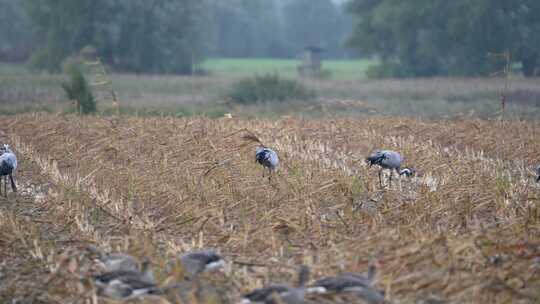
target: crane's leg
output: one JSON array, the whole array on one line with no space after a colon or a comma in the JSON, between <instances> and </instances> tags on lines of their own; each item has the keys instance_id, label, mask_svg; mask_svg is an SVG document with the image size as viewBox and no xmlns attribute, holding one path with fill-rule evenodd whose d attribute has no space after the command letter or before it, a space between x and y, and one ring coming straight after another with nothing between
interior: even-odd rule
<instances>
[{"instance_id":1,"label":"crane's leg","mask_svg":"<svg viewBox=\"0 0 540 304\"><path fill-rule=\"evenodd\" d=\"M4 179L4 196L7 197L7 176L5 176Z\"/></svg>"},{"instance_id":2,"label":"crane's leg","mask_svg":"<svg viewBox=\"0 0 540 304\"><path fill-rule=\"evenodd\" d=\"M391 186L393 172L394 171L390 170L389 179L389 186Z\"/></svg>"},{"instance_id":3,"label":"crane's leg","mask_svg":"<svg viewBox=\"0 0 540 304\"><path fill-rule=\"evenodd\" d=\"M382 174L383 170L382 167L379 171L379 183L381 188L383 188L382 179Z\"/></svg>"},{"instance_id":4,"label":"crane's leg","mask_svg":"<svg viewBox=\"0 0 540 304\"><path fill-rule=\"evenodd\" d=\"M400 172L400 169L398 168L396 168L397 175L398 181L398 185L400 193L402 190L402 180Z\"/></svg>"},{"instance_id":5,"label":"crane's leg","mask_svg":"<svg viewBox=\"0 0 540 304\"><path fill-rule=\"evenodd\" d=\"M2 181L3 177L1 175L0 177L0 197L2 194Z\"/></svg>"},{"instance_id":6,"label":"crane's leg","mask_svg":"<svg viewBox=\"0 0 540 304\"><path fill-rule=\"evenodd\" d=\"M17 188L13 177L11 173L9 176L11 184L12 190L15 194L17 192Z\"/></svg>"},{"instance_id":7,"label":"crane's leg","mask_svg":"<svg viewBox=\"0 0 540 304\"><path fill-rule=\"evenodd\" d=\"M268 177L268 181L271 182L272 172L272 171L269 167L268 169L269 173Z\"/></svg>"}]
</instances>

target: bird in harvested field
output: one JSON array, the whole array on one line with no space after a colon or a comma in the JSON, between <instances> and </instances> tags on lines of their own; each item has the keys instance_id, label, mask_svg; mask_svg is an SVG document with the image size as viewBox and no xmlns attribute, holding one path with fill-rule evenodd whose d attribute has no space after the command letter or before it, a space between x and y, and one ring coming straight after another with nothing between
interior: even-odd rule
<instances>
[{"instance_id":1,"label":"bird in harvested field","mask_svg":"<svg viewBox=\"0 0 540 304\"><path fill-rule=\"evenodd\" d=\"M224 260L214 249L206 249L204 250L191 251L183 254L179 254L172 260L166 264L165 272L170 278L174 278L178 283L166 289L173 290L172 297L179 300L175 302L188 303L215 303L211 299L215 299L221 296L219 292L208 282L203 283L204 277L200 275L206 272L210 272L218 269L226 265Z\"/></svg>"},{"instance_id":2,"label":"bird in harvested field","mask_svg":"<svg viewBox=\"0 0 540 304\"><path fill-rule=\"evenodd\" d=\"M254 142L258 144L255 151L255 161L261 165L268 170L269 174L268 176L268 180L271 181L272 172L278 167L279 163L279 158L276 152L272 149L263 144L261 140L254 134L246 129L247 134L243 135L242 138L247 141ZM264 176L264 170L263 172L263 178Z\"/></svg>"},{"instance_id":3,"label":"bird in harvested field","mask_svg":"<svg viewBox=\"0 0 540 304\"><path fill-rule=\"evenodd\" d=\"M405 168L401 169L403 159L400 153L394 151L388 150L377 150L367 157L366 160L370 167L374 165L377 165L381 167L379 174L379 182L381 187L383 187L382 182L382 173L385 168L390 170L389 184L391 184L392 178L392 173L394 169L400 176L404 175L409 178L415 174L415 170L412 168Z\"/></svg>"},{"instance_id":4,"label":"bird in harvested field","mask_svg":"<svg viewBox=\"0 0 540 304\"><path fill-rule=\"evenodd\" d=\"M5 179L4 180L4 195L7 196L7 177L9 177L11 183L11 187L13 192L17 192L17 188L13 176L14 171L17 169L17 157L6 143L1 150L2 154L0 156L0 191L1 189L1 178Z\"/></svg>"},{"instance_id":5,"label":"bird in harvested field","mask_svg":"<svg viewBox=\"0 0 540 304\"><path fill-rule=\"evenodd\" d=\"M305 303L304 298L306 290L305 288L305 284L309 279L309 268L303 265L299 268L297 287L293 287L283 284L272 284L262 288L256 289L247 294L244 295L241 303L244 304L252 303L271 304L283 303L288 304L298 304Z\"/></svg>"},{"instance_id":6,"label":"bird in harvested field","mask_svg":"<svg viewBox=\"0 0 540 304\"><path fill-rule=\"evenodd\" d=\"M374 285L376 274L376 263L370 263L368 270L367 276L360 273L346 272L342 273L337 276L333 277L326 277L321 279L317 281L313 284L308 287L308 292L323 293L334 291L342 291L350 287L358 286L371 287Z\"/></svg>"},{"instance_id":7,"label":"bird in harvested field","mask_svg":"<svg viewBox=\"0 0 540 304\"><path fill-rule=\"evenodd\" d=\"M268 177L269 181L271 180L272 172L276 169L279 164L279 159L277 153L273 150L267 147L263 146L260 146L256 148L256 162L263 166L264 168L268 169L269 174Z\"/></svg>"},{"instance_id":8,"label":"bird in harvested field","mask_svg":"<svg viewBox=\"0 0 540 304\"><path fill-rule=\"evenodd\" d=\"M212 271L220 268L225 265L225 261L215 250L211 249L207 249L205 250L201 250L188 252L178 256L176 261L168 263L167 268L167 272L171 272L175 262L178 262L179 262L182 269L188 277L198 276L197 275L203 272Z\"/></svg>"},{"instance_id":9,"label":"bird in harvested field","mask_svg":"<svg viewBox=\"0 0 540 304\"><path fill-rule=\"evenodd\" d=\"M384 293L374 286L376 274L376 268L379 262L373 261L369 264L367 276L357 273L346 272L334 277L326 277L319 280L307 287L307 293L312 294L319 294L339 296L344 294L359 298L368 303L384 303Z\"/></svg>"},{"instance_id":10,"label":"bird in harvested field","mask_svg":"<svg viewBox=\"0 0 540 304\"><path fill-rule=\"evenodd\" d=\"M139 271L139 264L136 258L132 256L126 254L118 253L114 253L100 256L97 260L101 267L107 271L111 271L130 270Z\"/></svg>"},{"instance_id":11,"label":"bird in harvested field","mask_svg":"<svg viewBox=\"0 0 540 304\"><path fill-rule=\"evenodd\" d=\"M536 171L537 175L536 182L540 182L540 164L538 167L537 165Z\"/></svg>"},{"instance_id":12,"label":"bird in harvested field","mask_svg":"<svg viewBox=\"0 0 540 304\"><path fill-rule=\"evenodd\" d=\"M128 254L120 253L104 253L96 247L91 245L87 247L87 250L94 254L98 257L94 260L105 272L124 271L140 271L139 263L138 259Z\"/></svg>"},{"instance_id":13,"label":"bird in harvested field","mask_svg":"<svg viewBox=\"0 0 540 304\"><path fill-rule=\"evenodd\" d=\"M115 299L126 299L148 294L156 294L160 293L160 290L153 281L153 275L149 259L144 259L142 263L142 267L141 271L127 270L110 271L93 277L93 279L98 289L98 293L99 295Z\"/></svg>"}]
</instances>

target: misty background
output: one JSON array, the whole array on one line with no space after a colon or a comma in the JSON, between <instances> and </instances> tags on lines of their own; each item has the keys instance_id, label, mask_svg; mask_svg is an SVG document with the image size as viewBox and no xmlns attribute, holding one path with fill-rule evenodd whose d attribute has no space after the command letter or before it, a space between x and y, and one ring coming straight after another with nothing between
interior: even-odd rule
<instances>
[{"instance_id":1,"label":"misty background","mask_svg":"<svg viewBox=\"0 0 540 304\"><path fill-rule=\"evenodd\" d=\"M324 49L323 58L349 58L352 53L345 45L345 41L351 30L351 17L346 12L343 3L326 0L278 0L274 1L260 0L178 0L174 1L152 0L100 0L20 1L0 0L1 13L0 38L0 61L12 61L29 62L30 66L57 72L62 61L85 47L93 47L101 58L117 70L135 72L170 73L189 73L193 65L208 57L249 58L296 58L305 46L316 46Z\"/></svg>"},{"instance_id":2,"label":"misty background","mask_svg":"<svg viewBox=\"0 0 540 304\"><path fill-rule=\"evenodd\" d=\"M369 75L373 77L401 77L446 75L487 76L499 70L504 59L496 54L510 52L512 67L527 76L537 75L539 70L540 36L540 0L503 1L499 0L423 0L407 1L385 0L356 0L346 1L312 0L63 0L0 0L0 62L26 62L29 67L53 72L60 71L63 60L86 48L93 51L114 70L125 72L191 74L195 66L207 58L297 58L305 47L317 47L325 50L320 54L323 58L346 59L369 58L378 60Z\"/></svg>"}]
</instances>

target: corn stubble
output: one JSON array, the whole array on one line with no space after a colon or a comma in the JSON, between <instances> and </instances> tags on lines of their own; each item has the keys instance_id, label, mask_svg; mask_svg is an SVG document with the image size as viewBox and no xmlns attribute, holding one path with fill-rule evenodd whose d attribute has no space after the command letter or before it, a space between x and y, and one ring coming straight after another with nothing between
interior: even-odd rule
<instances>
[{"instance_id":1,"label":"corn stubble","mask_svg":"<svg viewBox=\"0 0 540 304\"><path fill-rule=\"evenodd\" d=\"M134 303L236 303L242 293L270 282L290 282L301 263L311 266L314 278L342 271L366 271L370 257L377 256L381 263L377 286L385 290L388 301L396 303L444 300L462 303L528 303L540 300L540 233L539 191L531 168L540 157L539 123L512 121L501 122L480 120L426 121L396 118L309 120L286 118L275 121L268 120L141 118L103 118L30 114L5 118L5 133L22 160L18 183L47 185L45 196L38 201L23 189L19 197L11 196L0 204L0 255L6 264L0 268L0 300L18 299L38 303L110 303L98 297L89 277L98 271L85 249L90 243L106 251L125 252L140 257L149 256L155 265L157 282L164 286L177 280L163 271L168 259L180 251L208 247L218 248L230 262L223 273L206 274L195 288L182 296L174 294L130 300ZM379 188L376 170L368 168L361 160L375 148L388 148L400 151L405 157L405 163L418 168L419 174L411 179L403 178L385 189ZM277 177L269 183L261 177L262 169L254 161L254 149L259 141L276 148L282 161Z\"/></svg>"}]
</instances>

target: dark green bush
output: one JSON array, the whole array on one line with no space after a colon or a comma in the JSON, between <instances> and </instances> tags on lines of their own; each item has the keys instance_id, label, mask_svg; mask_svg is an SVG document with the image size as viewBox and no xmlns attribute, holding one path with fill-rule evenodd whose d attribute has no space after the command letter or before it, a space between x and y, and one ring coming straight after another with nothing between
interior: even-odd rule
<instances>
[{"instance_id":1,"label":"dark green bush","mask_svg":"<svg viewBox=\"0 0 540 304\"><path fill-rule=\"evenodd\" d=\"M88 114L96 112L97 108L96 101L86 80L80 69L81 68L73 68L70 73L71 81L62 83L62 86L68 99L76 101L77 109L81 114Z\"/></svg>"},{"instance_id":2,"label":"dark green bush","mask_svg":"<svg viewBox=\"0 0 540 304\"><path fill-rule=\"evenodd\" d=\"M71 75L75 72L73 71L77 69L82 72L83 72L83 59L79 56L69 56L63 60L61 64L61 68L62 72L66 74Z\"/></svg>"},{"instance_id":3,"label":"dark green bush","mask_svg":"<svg viewBox=\"0 0 540 304\"><path fill-rule=\"evenodd\" d=\"M97 52L96 48L91 45L87 45L81 49L76 53L66 57L61 63L61 71L66 74L72 75L73 69L79 69L83 74L87 73L91 71L91 67L85 64L88 62L96 62L98 58Z\"/></svg>"},{"instance_id":4,"label":"dark green bush","mask_svg":"<svg viewBox=\"0 0 540 304\"><path fill-rule=\"evenodd\" d=\"M382 64L374 65L369 67L366 72L366 76L370 79L389 78L398 78L407 76L402 66L396 63L380 63Z\"/></svg>"},{"instance_id":5,"label":"dark green bush","mask_svg":"<svg viewBox=\"0 0 540 304\"><path fill-rule=\"evenodd\" d=\"M243 104L250 104L271 101L283 102L289 100L304 100L314 98L316 94L306 88L295 80L283 79L277 75L267 74L269 75L257 76L244 79L234 84L231 91L226 95L234 101Z\"/></svg>"},{"instance_id":6,"label":"dark green bush","mask_svg":"<svg viewBox=\"0 0 540 304\"><path fill-rule=\"evenodd\" d=\"M34 51L28 60L27 63L28 68L35 71L42 71L44 70L50 73L57 72L59 71L59 65L62 59L59 55L52 52L45 48Z\"/></svg>"}]
</instances>

